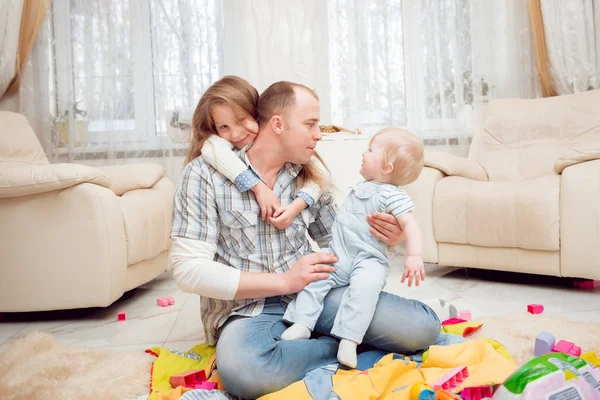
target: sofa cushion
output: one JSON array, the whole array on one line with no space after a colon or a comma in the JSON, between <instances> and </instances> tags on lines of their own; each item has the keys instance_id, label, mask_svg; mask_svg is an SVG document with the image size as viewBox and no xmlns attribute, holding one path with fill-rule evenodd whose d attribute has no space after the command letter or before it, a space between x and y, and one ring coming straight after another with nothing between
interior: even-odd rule
<instances>
[{"instance_id":1,"label":"sofa cushion","mask_svg":"<svg viewBox=\"0 0 600 400\"><path fill-rule=\"evenodd\" d=\"M0 163L3 169L13 165L24 164L35 164L44 165L48 164L48 160L38 139L25 116L20 114L6 111L0 111L0 144Z\"/></svg>"},{"instance_id":2,"label":"sofa cushion","mask_svg":"<svg viewBox=\"0 0 600 400\"><path fill-rule=\"evenodd\" d=\"M543 177L529 180L506 182L486 182L474 181L459 177L447 177L438 182L435 191L433 206L434 229L436 240L441 242L490 247L504 247L552 251L559 251L559 201L560 175L550 175Z\"/></svg>"},{"instance_id":3,"label":"sofa cushion","mask_svg":"<svg viewBox=\"0 0 600 400\"><path fill-rule=\"evenodd\" d=\"M125 231L127 246L128 266L141 261L151 259L166 250L170 247L171 209L171 203L173 194L172 183L166 178L162 178L151 189L142 189L130 191L119 197L125 225Z\"/></svg>"}]
</instances>

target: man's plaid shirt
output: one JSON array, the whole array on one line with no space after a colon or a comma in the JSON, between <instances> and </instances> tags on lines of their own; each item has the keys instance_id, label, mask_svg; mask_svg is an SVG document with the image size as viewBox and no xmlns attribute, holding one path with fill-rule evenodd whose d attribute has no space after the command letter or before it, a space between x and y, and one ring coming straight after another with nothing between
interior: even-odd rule
<instances>
[{"instance_id":1,"label":"man's plaid shirt","mask_svg":"<svg viewBox=\"0 0 600 400\"><path fill-rule=\"evenodd\" d=\"M215 261L243 271L258 272L283 273L292 267L300 257L312 252L306 233L321 244L329 241L335 216L335 210L331 194L326 192L311 206L298 215L287 229L281 230L260 220L260 207L251 191L241 192L232 182L198 158L186 165L175 194L171 236L203 241L217 246ZM216 344L219 329L230 315L257 316L262 312L265 298L226 301L201 296L201 311L207 343ZM287 163L278 174L273 191L280 199L282 205L290 204L296 197L298 188L296 178L302 166ZM238 156L249 165L246 155L243 150Z\"/></svg>"}]
</instances>

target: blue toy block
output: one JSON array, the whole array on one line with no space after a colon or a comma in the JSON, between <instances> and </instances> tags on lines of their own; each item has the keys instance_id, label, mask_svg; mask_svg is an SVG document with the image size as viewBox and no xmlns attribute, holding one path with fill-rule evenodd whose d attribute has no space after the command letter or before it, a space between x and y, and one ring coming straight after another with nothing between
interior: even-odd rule
<instances>
[{"instance_id":1,"label":"blue toy block","mask_svg":"<svg viewBox=\"0 0 600 400\"><path fill-rule=\"evenodd\" d=\"M537 337L535 342L534 355L538 356L552 352L552 350L555 345L555 336L548 332L542 331Z\"/></svg>"}]
</instances>

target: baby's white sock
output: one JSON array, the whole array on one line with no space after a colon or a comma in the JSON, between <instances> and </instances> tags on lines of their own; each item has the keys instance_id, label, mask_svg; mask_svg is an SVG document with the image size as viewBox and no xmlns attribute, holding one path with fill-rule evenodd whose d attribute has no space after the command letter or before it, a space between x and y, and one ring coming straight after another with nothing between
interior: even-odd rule
<instances>
[{"instance_id":1,"label":"baby's white sock","mask_svg":"<svg viewBox=\"0 0 600 400\"><path fill-rule=\"evenodd\" d=\"M307 327L299 323L295 323L283 332L280 339L285 340L308 339L311 335L311 330Z\"/></svg>"},{"instance_id":2,"label":"baby's white sock","mask_svg":"<svg viewBox=\"0 0 600 400\"><path fill-rule=\"evenodd\" d=\"M337 355L338 361L343 364L351 368L356 368L357 364L357 343L346 339L341 339Z\"/></svg>"},{"instance_id":3,"label":"baby's white sock","mask_svg":"<svg viewBox=\"0 0 600 400\"><path fill-rule=\"evenodd\" d=\"M444 321L448 319L457 317L458 313L455 306L449 302L442 299L432 299L428 300L421 301L427 305L437 314L440 321Z\"/></svg>"}]
</instances>

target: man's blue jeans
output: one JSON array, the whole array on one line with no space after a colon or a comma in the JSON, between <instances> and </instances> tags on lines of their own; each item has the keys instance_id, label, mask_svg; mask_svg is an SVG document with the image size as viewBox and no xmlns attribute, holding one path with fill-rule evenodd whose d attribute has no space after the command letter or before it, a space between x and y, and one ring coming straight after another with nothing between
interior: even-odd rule
<instances>
[{"instance_id":1,"label":"man's blue jeans","mask_svg":"<svg viewBox=\"0 0 600 400\"><path fill-rule=\"evenodd\" d=\"M318 367L337 362L338 340L325 335L330 333L344 292L346 287L331 290L324 300L324 308L315 327L314 334L325 334L314 339L304 339L289 341L281 341L281 335L288 326L282 319L285 310L282 302L277 298L269 298L261 315L253 318L241 317L233 317L223 326L217 346L217 365L221 379L230 393L244 399L254 399L266 394L282 389L296 381L303 379L306 373ZM462 338L452 335L440 334L440 322L436 314L426 305L416 300L410 300L382 291L371 323L362 343L381 350L408 355L421 352L433 344L448 344L460 342Z\"/></svg>"}]
</instances>

